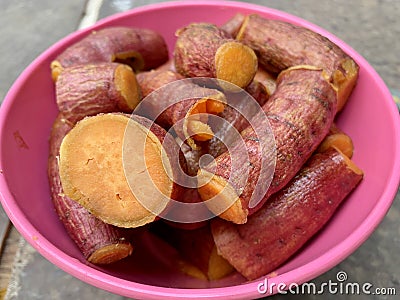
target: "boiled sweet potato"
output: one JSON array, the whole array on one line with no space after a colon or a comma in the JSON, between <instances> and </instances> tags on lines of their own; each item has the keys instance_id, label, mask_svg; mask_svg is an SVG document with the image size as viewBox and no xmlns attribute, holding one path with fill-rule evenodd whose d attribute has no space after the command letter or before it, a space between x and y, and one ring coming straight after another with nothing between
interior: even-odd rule
<instances>
[{"instance_id":1,"label":"boiled sweet potato","mask_svg":"<svg viewBox=\"0 0 400 300\"><path fill-rule=\"evenodd\" d=\"M207 149L208 148L204 145L201 146L196 149L194 149L180 139L176 138L177 142L180 146L180 148L184 156L186 163L187 168L186 173L190 176L196 176L199 169L199 161L202 156L208 154ZM195 188L197 189L197 185Z\"/></svg>"},{"instance_id":2,"label":"boiled sweet potato","mask_svg":"<svg viewBox=\"0 0 400 300\"><path fill-rule=\"evenodd\" d=\"M69 122L75 123L87 116L95 115L99 113L118 112L122 112L131 113L138 104L140 100L140 90L135 75L130 67L126 65L115 63L99 63L82 65L65 68L58 78L56 85L56 100L59 110Z\"/></svg>"},{"instance_id":3,"label":"boiled sweet potato","mask_svg":"<svg viewBox=\"0 0 400 300\"><path fill-rule=\"evenodd\" d=\"M174 53L175 65L177 72L187 77L210 77L224 80L243 88L250 84L257 70L257 58L253 50L239 42L234 40L223 30L212 24L206 23L193 23L177 31L178 38L175 47Z\"/></svg>"},{"instance_id":4,"label":"boiled sweet potato","mask_svg":"<svg viewBox=\"0 0 400 300\"><path fill-rule=\"evenodd\" d=\"M270 96L275 92L276 86L276 76L275 76L269 72L260 67L259 67L254 78L254 81L259 83L259 84L263 86L269 96Z\"/></svg>"},{"instance_id":5,"label":"boiled sweet potato","mask_svg":"<svg viewBox=\"0 0 400 300\"><path fill-rule=\"evenodd\" d=\"M168 59L168 48L162 36L153 30L140 28L120 27L109 27L97 31L93 31L81 40L73 44L62 52L51 64L52 74L53 80L57 80L58 76L64 68L77 65L104 62L117 62L126 64L130 66L136 71L153 69L165 63Z\"/></svg>"},{"instance_id":6,"label":"boiled sweet potato","mask_svg":"<svg viewBox=\"0 0 400 300\"><path fill-rule=\"evenodd\" d=\"M314 155L296 176L283 190L276 194L256 213L249 217L247 224L238 225L219 219L212 220L212 232L218 253L224 257L238 271L250 281L272 272L294 254L326 224L344 199L357 185L363 177L362 171L346 156L332 148L326 152Z\"/></svg>"},{"instance_id":7,"label":"boiled sweet potato","mask_svg":"<svg viewBox=\"0 0 400 300\"><path fill-rule=\"evenodd\" d=\"M239 31L241 27L243 22L245 19L245 15L241 14L242 13L238 13L236 14L226 22L219 27L226 32L231 36L235 38Z\"/></svg>"},{"instance_id":8,"label":"boiled sweet potato","mask_svg":"<svg viewBox=\"0 0 400 300\"><path fill-rule=\"evenodd\" d=\"M185 77L176 72L171 70L157 69L158 70L153 70L137 74L137 80L141 90L142 94L143 99L156 90L172 82L180 80L185 79Z\"/></svg>"},{"instance_id":9,"label":"boiled sweet potato","mask_svg":"<svg viewBox=\"0 0 400 300\"><path fill-rule=\"evenodd\" d=\"M88 261L95 264L106 264L114 262L124 258L130 255L133 249L132 245L129 242L125 232L119 228L106 224L95 217L79 204L65 195L61 184L58 165L59 149L64 136L72 129L73 124L66 120L62 114L59 114L53 125L50 138L50 152L48 162L48 175L52 200L56 211L68 234Z\"/></svg>"},{"instance_id":10,"label":"boiled sweet potato","mask_svg":"<svg viewBox=\"0 0 400 300\"><path fill-rule=\"evenodd\" d=\"M241 134L241 140L234 144L230 150L236 157L236 168L232 168L231 154L226 152L217 157L214 164L209 167L216 172L209 170L208 166L200 170L198 177L200 194L203 200L214 198L213 202L207 200L207 204L211 210L222 218L240 224L245 223L248 215L254 213L265 203L269 196L283 188L295 175L328 133L336 112L336 94L330 83L325 79L323 70L313 67L303 66L286 70L279 75L275 92L263 107L264 115L260 114L258 119L253 119L251 123L253 127L246 128ZM271 167L266 170L273 168L272 158L276 156L275 169L270 187L263 197L253 193L260 177L267 175L260 173L263 162ZM271 148L260 145L260 138L255 131L258 127L260 132L267 130L269 125L275 139L276 153ZM251 202L253 195L262 199L257 203ZM248 174L247 182L243 182L244 174ZM221 207L228 209L221 213ZM245 148L240 144L243 140ZM273 145L271 140L269 145Z\"/></svg>"},{"instance_id":11,"label":"boiled sweet potato","mask_svg":"<svg viewBox=\"0 0 400 300\"><path fill-rule=\"evenodd\" d=\"M334 124L332 124L328 134L323 141L322 141L317 150L318 152L322 152L326 151L331 148L336 148L342 152L345 155L351 159L354 151L354 146L351 137L345 133L338 127Z\"/></svg>"},{"instance_id":12,"label":"boiled sweet potato","mask_svg":"<svg viewBox=\"0 0 400 300\"><path fill-rule=\"evenodd\" d=\"M253 14L246 17L236 38L253 49L257 53L260 65L269 71L277 73L290 67L298 65L311 65L322 68L326 71L325 77L335 86L338 96L338 101L337 110L339 111L343 108L357 81L359 68L355 61L349 56L339 47L327 38L317 33L303 27L297 26L286 22L264 18L256 14Z\"/></svg>"},{"instance_id":13,"label":"boiled sweet potato","mask_svg":"<svg viewBox=\"0 0 400 300\"><path fill-rule=\"evenodd\" d=\"M268 92L263 84L253 79L253 82L247 87L245 92L227 94L227 105L223 111L218 116L222 119L213 126L216 128L214 137L207 142L206 147L207 153L214 157L216 157L225 152L238 136L239 133L250 125L250 121L259 111L264 104L268 101L269 97Z\"/></svg>"},{"instance_id":14,"label":"boiled sweet potato","mask_svg":"<svg viewBox=\"0 0 400 300\"><path fill-rule=\"evenodd\" d=\"M192 148L197 148L194 141L205 141L211 139L213 135L213 131L207 124L208 114L218 114L224 110L226 100L224 94L218 90L201 86L190 80L181 80L185 77L172 71L150 71L138 74L138 81L143 92L143 96L147 96L138 109L137 113L152 119L165 128L169 128L173 125L176 132L181 139L188 142Z\"/></svg>"},{"instance_id":15,"label":"boiled sweet potato","mask_svg":"<svg viewBox=\"0 0 400 300\"><path fill-rule=\"evenodd\" d=\"M146 118L135 116L130 117L122 114L102 114L82 119L65 137L61 145L59 162L60 176L65 195L77 202L102 221L120 227L137 227L154 221L168 206L171 199L177 199L180 192L180 186L175 183L180 181L175 176L179 171L179 148L174 139L163 129Z\"/></svg>"}]
</instances>

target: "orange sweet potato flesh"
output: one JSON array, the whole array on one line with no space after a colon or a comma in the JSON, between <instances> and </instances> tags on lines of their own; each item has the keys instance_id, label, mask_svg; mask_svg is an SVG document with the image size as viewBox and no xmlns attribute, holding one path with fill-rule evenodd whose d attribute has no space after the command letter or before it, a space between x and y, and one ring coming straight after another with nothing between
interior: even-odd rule
<instances>
[{"instance_id":1,"label":"orange sweet potato flesh","mask_svg":"<svg viewBox=\"0 0 400 300\"><path fill-rule=\"evenodd\" d=\"M181 80L185 78L177 72L161 70L153 70L155 71L143 72L137 75L138 81L144 97L148 96L140 107L140 114L147 116L148 118L155 119L156 123L167 129L182 121L178 126L174 128L177 134L183 141L187 141L193 148L197 148L194 141L205 141L211 139L213 135L213 131L207 124L207 114L217 114L224 110L226 100L224 94L218 90L201 86L189 80ZM174 88L168 88L168 84L178 81L181 82L174 84ZM158 94L150 94L156 90ZM200 118L199 114L203 114ZM164 89L160 90L163 86Z\"/></svg>"},{"instance_id":2,"label":"orange sweet potato flesh","mask_svg":"<svg viewBox=\"0 0 400 300\"><path fill-rule=\"evenodd\" d=\"M56 85L56 100L59 110L70 122L75 123L87 116L95 115L99 113L118 112L122 112L131 113L138 104L140 100L140 89L134 73L130 67L122 64L114 63L99 63L82 65L65 68L58 78Z\"/></svg>"},{"instance_id":3,"label":"orange sweet potato flesh","mask_svg":"<svg viewBox=\"0 0 400 300\"><path fill-rule=\"evenodd\" d=\"M322 141L317 150L318 152L322 152L326 151L331 148L335 148L339 150L345 155L349 158L352 158L354 150L354 146L351 137L342 131L337 125L333 124L332 125L328 134L323 141Z\"/></svg>"},{"instance_id":4,"label":"orange sweet potato flesh","mask_svg":"<svg viewBox=\"0 0 400 300\"><path fill-rule=\"evenodd\" d=\"M310 160L284 189L275 195L256 213L249 218L246 224L238 225L219 219L213 219L212 224L212 233L219 253L238 271L249 280L254 280L273 271L293 255L328 222L340 204L362 179L363 175L360 169L344 155L334 149L330 149L326 152L313 155Z\"/></svg>"},{"instance_id":5,"label":"orange sweet potato flesh","mask_svg":"<svg viewBox=\"0 0 400 300\"><path fill-rule=\"evenodd\" d=\"M206 23L193 23L178 30L177 33L178 38L175 46L174 55L175 65L177 72L187 77L209 77L224 80L243 88L250 84L257 70L257 58L253 50L239 42L234 40L223 30L212 24Z\"/></svg>"},{"instance_id":6,"label":"orange sweet potato flesh","mask_svg":"<svg viewBox=\"0 0 400 300\"><path fill-rule=\"evenodd\" d=\"M266 194L254 208L249 206L250 200L261 171L261 163L264 158L271 157L270 149L261 149L260 140L250 126L241 132L241 137L246 147L250 164L246 160L246 155L243 155L243 162L237 163L240 167L231 171L232 162L229 152L225 152L215 159L216 165L214 175L210 181L210 171L208 165L199 171L199 193L204 201L214 197L219 204L226 205L232 204L220 217L238 224L246 223L248 216L260 209L270 196L284 187L295 175L316 149L328 132L336 112L336 94L329 82L325 80L322 70L312 67L302 67L289 69L279 75L275 92L262 108L267 117L251 121L255 128L266 128L269 124L275 139L276 151L276 164L271 184ZM233 154L241 151L240 144L234 143L230 150ZM249 174L245 185L241 186L243 174ZM208 206L212 211L216 208Z\"/></svg>"},{"instance_id":7,"label":"orange sweet potato flesh","mask_svg":"<svg viewBox=\"0 0 400 300\"><path fill-rule=\"evenodd\" d=\"M129 242L126 233L121 229L107 224L96 218L80 205L65 195L60 180L58 163L59 149L64 136L72 129L73 125L60 113L53 124L50 139L50 152L48 162L48 175L52 199L56 212L70 237L74 242L88 261L95 264L106 264L115 262L128 256L132 253L133 247Z\"/></svg>"},{"instance_id":8,"label":"orange sweet potato flesh","mask_svg":"<svg viewBox=\"0 0 400 300\"><path fill-rule=\"evenodd\" d=\"M81 205L105 223L120 227L137 227L154 221L168 206L171 199L177 199L181 189L175 182L175 169L180 167L172 163L179 154L179 148L174 139L160 127L149 120L138 116L131 117L121 114L101 114L81 120L66 136L61 144L59 166L62 186L66 195Z\"/></svg>"},{"instance_id":9,"label":"orange sweet potato flesh","mask_svg":"<svg viewBox=\"0 0 400 300\"><path fill-rule=\"evenodd\" d=\"M290 67L298 65L311 65L322 68L326 70L328 79L337 89L338 97L338 101L337 110L340 111L344 106L357 81L359 68L355 61L349 56L339 47L327 38L317 33L303 27L297 26L286 22L264 18L256 14L253 14L246 17L236 38L243 43L249 46L257 53L260 65L269 71L277 73Z\"/></svg>"},{"instance_id":10,"label":"orange sweet potato flesh","mask_svg":"<svg viewBox=\"0 0 400 300\"><path fill-rule=\"evenodd\" d=\"M144 70L149 70L157 67L168 61L168 51L167 46L162 36L153 30L140 28L122 27L109 27L97 31L93 31L81 40L73 44L62 52L51 64L52 74L53 79L56 81L58 76L64 68L77 65L104 62L117 62L126 64L132 67L135 71Z\"/></svg>"}]
</instances>

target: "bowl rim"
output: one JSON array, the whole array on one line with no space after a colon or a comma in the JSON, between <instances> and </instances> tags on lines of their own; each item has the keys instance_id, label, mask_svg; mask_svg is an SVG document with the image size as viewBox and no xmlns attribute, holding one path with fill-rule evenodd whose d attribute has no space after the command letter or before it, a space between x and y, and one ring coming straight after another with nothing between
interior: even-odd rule
<instances>
[{"instance_id":1,"label":"bowl rim","mask_svg":"<svg viewBox=\"0 0 400 300\"><path fill-rule=\"evenodd\" d=\"M55 246L36 230L20 209L8 187L6 177L2 170L3 160L2 148L0 146L0 199L5 211L16 228L21 234L39 253L56 266L77 278L92 285L114 293L130 297L134 296L143 299L150 299L156 297L165 299L188 298L240 299L247 297L254 298L269 295L262 295L257 292L257 286L264 278L234 286L216 288L194 289L185 289L161 287L138 283L118 278L100 271L73 259ZM382 103L386 107L395 132L395 153L400 153L400 128L399 115L394 101L390 101L392 96L382 79L363 57L337 37L318 26L297 16L265 6L234 1L202 0L191 0L187 1L174 1L150 4L112 15L100 20L91 26L71 33L51 46L35 59L19 76L8 92L0 109L0 144L3 139L6 117L12 106L12 100L25 83L31 74L49 55L61 49L64 45L94 29L105 26L117 19L129 15L179 6L187 7L202 6L216 7L225 6L231 8L257 10L268 14L272 14L278 18L289 19L293 22L313 30L327 37L337 44L365 67L365 71L375 78L378 86L384 96ZM400 179L400 158L396 157L394 161L389 181L384 189L380 198L386 201L379 201L376 206L362 223L347 238L312 261L301 267L301 272L297 269L292 270L273 278L268 278L269 282L277 284L282 283L288 284L293 283L301 284L318 276L332 268L343 260L353 252L369 237L385 216L391 205L397 192Z\"/></svg>"}]
</instances>

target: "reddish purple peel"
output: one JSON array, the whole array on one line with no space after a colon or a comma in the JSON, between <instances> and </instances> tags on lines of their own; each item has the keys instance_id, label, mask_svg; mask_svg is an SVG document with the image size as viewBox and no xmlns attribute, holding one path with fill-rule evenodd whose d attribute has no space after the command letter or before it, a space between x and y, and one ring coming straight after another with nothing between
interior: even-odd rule
<instances>
[{"instance_id":1,"label":"reddish purple peel","mask_svg":"<svg viewBox=\"0 0 400 300\"><path fill-rule=\"evenodd\" d=\"M333 148L324 153L314 155L290 183L283 190L271 197L269 201L256 213L249 217L246 224L238 225L219 219L212 220L212 231L219 254L229 261L242 275L251 280L261 277L273 271L295 253L327 223L339 205L361 180L363 176L361 171L350 160Z\"/></svg>"}]
</instances>

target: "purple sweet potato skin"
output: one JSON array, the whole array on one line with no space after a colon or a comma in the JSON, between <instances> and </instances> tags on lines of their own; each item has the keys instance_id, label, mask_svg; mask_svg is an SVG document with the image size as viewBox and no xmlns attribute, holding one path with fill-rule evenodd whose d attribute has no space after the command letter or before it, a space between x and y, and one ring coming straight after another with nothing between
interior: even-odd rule
<instances>
[{"instance_id":1,"label":"purple sweet potato skin","mask_svg":"<svg viewBox=\"0 0 400 300\"><path fill-rule=\"evenodd\" d=\"M185 94L189 95L193 88L200 88L188 83L182 82L177 89L171 89L165 88L161 94L156 98L153 94L150 99L145 100L140 109L147 116L153 119L156 119L157 124L165 128L169 128L185 117L192 106L196 103L196 99L189 97L190 98L185 97ZM153 92L167 85L167 84L186 78L178 73L168 70L166 71L154 70L151 71L140 73L137 78L142 91L143 98L147 97ZM159 113L159 115L152 114L155 112ZM183 101L177 101L181 99Z\"/></svg>"},{"instance_id":2,"label":"purple sweet potato skin","mask_svg":"<svg viewBox=\"0 0 400 300\"><path fill-rule=\"evenodd\" d=\"M81 40L69 47L56 58L63 68L78 65L99 62L113 62L116 55L132 52L136 52L142 57L144 65L143 70L149 70L157 67L168 61L168 51L167 46L162 36L153 30L140 28L120 27L108 27L98 31L94 31Z\"/></svg>"},{"instance_id":3,"label":"purple sweet potato skin","mask_svg":"<svg viewBox=\"0 0 400 300\"><path fill-rule=\"evenodd\" d=\"M169 128L188 116L190 109L202 98L218 99L224 102L225 98L223 93L215 89L201 86L189 80L181 80L185 78L178 73L168 70L155 70L143 73L137 75L138 82L143 92L143 97L150 96L142 102L139 108L138 113L156 121L156 123L165 128ZM174 84L173 88L168 88L167 84L179 81L181 82Z\"/></svg>"},{"instance_id":4,"label":"purple sweet potato skin","mask_svg":"<svg viewBox=\"0 0 400 300\"><path fill-rule=\"evenodd\" d=\"M290 67L298 65L311 65L323 68L331 73L340 68L340 62L350 57L345 53L336 45L327 38L308 29L286 22L264 18L256 14L248 16L238 37L239 40L250 47L255 50L259 58L259 62L266 70L277 73Z\"/></svg>"},{"instance_id":5,"label":"purple sweet potato skin","mask_svg":"<svg viewBox=\"0 0 400 300\"><path fill-rule=\"evenodd\" d=\"M129 244L122 229L106 224L93 216L84 208L76 202L66 196L63 191L59 174L58 163L58 156L61 143L64 137L72 128L73 124L68 122L60 113L53 125L50 138L50 152L48 162L48 175L50 186L50 190L55 210L70 237L75 243L86 259L89 259L94 252L102 247L114 244Z\"/></svg>"},{"instance_id":6,"label":"purple sweet potato skin","mask_svg":"<svg viewBox=\"0 0 400 300\"><path fill-rule=\"evenodd\" d=\"M329 80L333 84L337 87L338 99L338 111L342 110L345 105L355 86L359 75L359 67L355 60L346 53L337 45L327 38L318 33L301 26L282 21L264 18L255 14L246 17L238 34L237 39L254 50L258 56L259 64L268 71L277 74L290 67L301 65L311 65L324 69Z\"/></svg>"},{"instance_id":7,"label":"purple sweet potato skin","mask_svg":"<svg viewBox=\"0 0 400 300\"><path fill-rule=\"evenodd\" d=\"M229 261L239 272L249 280L253 280L272 272L294 254L328 222L340 204L362 179L362 174L355 173L347 166L342 155L333 148L326 152L313 155L309 161L285 188L271 197L269 201L256 213L249 217L246 224L238 225L217 218L212 221L212 232L219 254Z\"/></svg>"},{"instance_id":8,"label":"purple sweet potato skin","mask_svg":"<svg viewBox=\"0 0 400 300\"><path fill-rule=\"evenodd\" d=\"M271 152L263 153L257 133L250 127L242 131L241 135L249 156L249 163L245 155L236 158L244 161L237 163L238 168L231 171L232 162L229 152L225 152L216 158L216 170L215 174L225 179L237 190L244 210L248 210L249 215L260 209L270 196L281 189L293 178L327 134L335 116L336 108L336 96L335 92L328 82L322 77L322 71L317 69L298 68L281 73L277 81L277 88L275 92L262 108L265 114L259 119L252 119L253 126L259 130L270 127L274 136L276 149L276 161L275 170L272 181L267 193L255 207L249 207L250 200L261 171L261 163L264 158L270 156ZM231 153L237 153L244 150L238 142L231 147ZM244 187L241 182L243 175L249 173L248 179Z\"/></svg>"},{"instance_id":9,"label":"purple sweet potato skin","mask_svg":"<svg viewBox=\"0 0 400 300\"><path fill-rule=\"evenodd\" d=\"M161 69L156 69L158 70L153 70L145 72L138 73L136 77L142 92L142 97L144 98L156 90L166 85L175 81L184 79L185 77L176 72L172 70L166 69L167 70Z\"/></svg>"},{"instance_id":10,"label":"purple sweet potato skin","mask_svg":"<svg viewBox=\"0 0 400 300\"><path fill-rule=\"evenodd\" d=\"M99 113L118 112L132 113L133 108L128 106L127 101L117 88L115 82L115 77L116 69L121 67L130 68L117 63L99 63L97 64L78 65L64 69L58 77L56 84L56 99L58 107L68 121L75 124L77 122L87 116L95 115ZM133 72L129 68L126 72Z\"/></svg>"},{"instance_id":11,"label":"purple sweet potato skin","mask_svg":"<svg viewBox=\"0 0 400 300\"><path fill-rule=\"evenodd\" d=\"M228 103L223 112L217 115L226 121L220 126L218 126L218 130L215 132L215 136L207 143L207 153L215 157L216 157L227 151L227 147L233 142L231 138L234 138L232 131L241 132L250 125L249 121L268 100L269 96L263 85L257 81L254 81L246 88L247 98L243 92L239 93L227 94L227 101ZM250 95L256 101L249 104ZM257 106L255 102L259 103Z\"/></svg>"},{"instance_id":12,"label":"purple sweet potato skin","mask_svg":"<svg viewBox=\"0 0 400 300\"><path fill-rule=\"evenodd\" d=\"M222 25L219 27L233 37L237 37L236 36L240 29L245 18L244 14L238 13L235 15L230 19Z\"/></svg>"},{"instance_id":13,"label":"purple sweet potato skin","mask_svg":"<svg viewBox=\"0 0 400 300\"><path fill-rule=\"evenodd\" d=\"M215 54L220 46L227 42L233 40L228 33L212 24L204 23L193 23L177 31L178 38L175 46L174 57L176 71L186 77L216 77L215 60Z\"/></svg>"}]
</instances>

